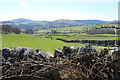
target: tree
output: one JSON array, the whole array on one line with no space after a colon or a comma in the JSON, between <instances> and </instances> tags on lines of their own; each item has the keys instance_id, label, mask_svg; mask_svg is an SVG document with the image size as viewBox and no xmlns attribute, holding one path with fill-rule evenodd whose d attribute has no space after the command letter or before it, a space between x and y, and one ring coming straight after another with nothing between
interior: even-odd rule
<instances>
[{"instance_id":1,"label":"tree","mask_svg":"<svg viewBox=\"0 0 120 80\"><path fill-rule=\"evenodd\" d=\"M31 29L26 29L25 32L27 34L33 34L33 30Z\"/></svg>"},{"instance_id":2,"label":"tree","mask_svg":"<svg viewBox=\"0 0 120 80\"><path fill-rule=\"evenodd\" d=\"M12 26L7 24L3 24L2 27L1 31L2 30L1 32L4 34L8 34L12 33L19 34L21 33L21 30L18 28L12 27Z\"/></svg>"},{"instance_id":3,"label":"tree","mask_svg":"<svg viewBox=\"0 0 120 80\"><path fill-rule=\"evenodd\" d=\"M12 27L11 26L6 24L7 25L2 25L2 33L5 34L12 33Z\"/></svg>"},{"instance_id":4,"label":"tree","mask_svg":"<svg viewBox=\"0 0 120 80\"><path fill-rule=\"evenodd\" d=\"M13 28L13 32L16 34L20 34L21 32L22 31L18 28Z\"/></svg>"},{"instance_id":5,"label":"tree","mask_svg":"<svg viewBox=\"0 0 120 80\"><path fill-rule=\"evenodd\" d=\"M51 33L57 33L57 31L55 30L51 30Z\"/></svg>"}]
</instances>

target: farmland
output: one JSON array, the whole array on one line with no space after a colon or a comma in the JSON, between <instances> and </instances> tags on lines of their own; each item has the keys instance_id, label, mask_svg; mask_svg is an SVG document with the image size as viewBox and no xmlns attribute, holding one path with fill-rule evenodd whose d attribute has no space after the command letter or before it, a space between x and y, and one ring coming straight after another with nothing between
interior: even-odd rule
<instances>
[{"instance_id":1,"label":"farmland","mask_svg":"<svg viewBox=\"0 0 120 80\"><path fill-rule=\"evenodd\" d=\"M105 35L100 34L92 35L88 35L85 33L77 34L79 33L71 33L67 34L35 34L31 35L23 34L2 34L2 48L6 47L10 48L19 47L29 47L34 49L38 48L45 51L52 51L53 53L54 49L58 48L62 48L64 45L71 46L83 46L85 45L78 43L80 44L76 43L66 43L55 39L59 38L69 40L115 40L115 37L112 37L115 35L111 34L103 34ZM104 37L107 36L109 37Z\"/></svg>"},{"instance_id":2,"label":"farmland","mask_svg":"<svg viewBox=\"0 0 120 80\"><path fill-rule=\"evenodd\" d=\"M65 45L74 46L78 46L76 45L81 46L82 46L82 44L70 43L66 43L56 40L53 39L52 41L50 38L42 38L30 35L22 34L3 34L2 37L2 43L3 41L2 45L3 49L5 47L11 48L18 47L27 47L35 49L38 48L45 51L54 51L54 49L59 48L61 48Z\"/></svg>"},{"instance_id":3,"label":"farmland","mask_svg":"<svg viewBox=\"0 0 120 80\"><path fill-rule=\"evenodd\" d=\"M52 38L53 39L59 38L69 40L115 40L116 38L115 39L115 34L114 33L110 34L106 33L103 34L103 31L108 29L109 32L109 28L105 29L101 30L103 29L95 29L93 28L97 25L82 25L84 26L69 27L56 28L42 29L36 32L38 34L34 34L37 35L41 34L39 35L44 34L42 35L46 34L47 36ZM95 34L88 34L86 30L91 30L89 29L94 29L92 30L94 33L94 30L99 30L97 31L102 30L102 34L99 33ZM110 31L114 32L114 29L110 29ZM50 32L55 31L56 33L57 34L53 33L53 34ZM99 27L101 26L96 26ZM111 26L110 24L109 26Z\"/></svg>"},{"instance_id":4,"label":"farmland","mask_svg":"<svg viewBox=\"0 0 120 80\"><path fill-rule=\"evenodd\" d=\"M0 16L1 14L0 21L0 80L120 80L120 15L116 15L120 13L120 2L116 1L97 1L89 0L91 1L79 0L5 0L1 1L1 11Z\"/></svg>"},{"instance_id":5,"label":"farmland","mask_svg":"<svg viewBox=\"0 0 120 80\"><path fill-rule=\"evenodd\" d=\"M7 48L22 47L27 47L35 49L38 48L45 51L52 51L52 52L57 48L61 48L66 45L69 46L84 46L84 44L76 43L69 43L63 42L59 40L55 40L57 39L60 38L58 39L69 40L67 41L72 40L115 40L119 38L120 37L116 38L114 32L114 30L112 29L109 29L107 28L106 31L103 31L106 29L101 29L102 31L107 32L107 34L103 34L97 33L91 34L90 32L92 28L94 33L94 30L98 30L98 31L95 32L98 32L100 30L98 29L96 29L96 25L81 25L83 26L69 27L52 28L45 29L41 29L37 31L34 31L34 34L23 34L25 33L17 34L2 34L2 38L3 42L2 44L2 48L9 47ZM104 28L106 28L106 25L103 25L105 26L101 26ZM95 46L93 47L97 48L100 46ZM97 28L100 28L100 25L98 25ZM111 34L108 32L112 31L112 34ZM21 31L25 31L23 28ZM110 26L110 28L112 27L111 26L110 24L108 27ZM120 36L119 34L118 36Z\"/></svg>"},{"instance_id":6,"label":"farmland","mask_svg":"<svg viewBox=\"0 0 120 80\"><path fill-rule=\"evenodd\" d=\"M60 38L68 40L115 40L115 38L113 34L106 34L102 35L104 34L99 34L91 35L84 33L78 34L80 33L73 33L69 34L51 34L47 36L52 36L53 39Z\"/></svg>"},{"instance_id":7,"label":"farmland","mask_svg":"<svg viewBox=\"0 0 120 80\"><path fill-rule=\"evenodd\" d=\"M119 79L119 75L118 77L117 74L112 73L111 72L110 67L116 73L120 70L118 67L119 61L119 56L120 35L116 34L115 35L115 30L120 28L118 28L110 25L93 26L89 25L84 26L68 27L51 28L35 30L37 29L21 29L21 31L19 34L20 29L16 28L13 28L7 25L4 25L4 27L2 31L2 37L0 36L2 40L2 45L1 50L3 58L4 56L3 63L3 69L2 67L3 73L3 80L7 78L10 79L18 78L17 80L23 77L24 78L32 79L34 78L38 78L41 80L41 77L50 79L51 80L57 80L55 79L61 80L61 78L69 79L73 80L75 78L87 80L85 79L89 78L90 80L103 79L109 80L111 77L104 76L104 74L109 75L107 76L112 75L112 77L116 78L116 75ZM67 71L67 75L70 75L66 77L62 76L63 75L61 74L66 75L65 71L66 73ZM81 76L80 72L86 75L87 76ZM108 68L110 72L106 73L106 71ZM57 70L59 74L56 74L56 70ZM35 73L39 73L34 75L31 75ZM100 69L101 73L98 72ZM51 74L53 75L51 79ZM9 78L5 76L10 76ZM5 68L10 67L7 69ZM48 74L48 76L45 75ZM100 76L97 75L100 74ZM117 64L116 62L117 59ZM12 64L13 66L10 65ZM118 71L115 70L117 69ZM41 75L38 74L43 74Z\"/></svg>"}]
</instances>

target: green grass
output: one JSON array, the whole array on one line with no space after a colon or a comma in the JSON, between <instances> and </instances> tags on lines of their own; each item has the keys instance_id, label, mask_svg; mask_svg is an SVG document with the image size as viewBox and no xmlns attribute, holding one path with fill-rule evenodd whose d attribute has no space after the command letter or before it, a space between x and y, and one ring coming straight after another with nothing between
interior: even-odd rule
<instances>
[{"instance_id":1,"label":"green grass","mask_svg":"<svg viewBox=\"0 0 120 80\"><path fill-rule=\"evenodd\" d=\"M112 34L106 34L102 35L104 34L89 35L85 33L80 34L76 33L70 33L68 34L47 34L49 35L45 34L36 34L32 35L20 34L2 34L2 37L0 35L0 39L2 38L2 48L7 47L7 48L22 47L27 47L35 49L39 48L40 49L46 51L52 51L53 53L54 49L58 48L62 49L62 47L66 45L69 46L84 46L84 44L74 43L65 43L61 41L55 39L58 38L69 40L115 40L115 37L108 37L111 36L115 36ZM45 37L37 37L34 35L40 35ZM93 37L95 36L109 36L107 37ZM99 46L94 46L97 47Z\"/></svg>"},{"instance_id":2,"label":"green grass","mask_svg":"<svg viewBox=\"0 0 120 80\"><path fill-rule=\"evenodd\" d=\"M57 28L52 28L46 29L42 29L36 32L39 33L44 33L51 32L51 30L55 30L59 32L63 32L61 33L65 32L76 31L80 31L86 27L87 26L78 26L74 27L69 27Z\"/></svg>"},{"instance_id":3,"label":"green grass","mask_svg":"<svg viewBox=\"0 0 120 80\"><path fill-rule=\"evenodd\" d=\"M58 48L62 48L64 45L73 46L83 46L83 44L73 43L64 43L64 42L52 39L52 40L49 38L41 38L34 36L23 34L3 34L2 37L2 48L7 47L7 48L22 47L27 47L35 49L39 48L40 49L46 51L52 51L53 53L54 49Z\"/></svg>"},{"instance_id":4,"label":"green grass","mask_svg":"<svg viewBox=\"0 0 120 80\"><path fill-rule=\"evenodd\" d=\"M116 38L115 39L114 34L99 34L91 35L84 33L79 33L81 34L77 33L72 33L68 34L52 34L46 35L53 38L51 39L62 38L60 39L73 40L115 40ZM112 36L114 37L111 37Z\"/></svg>"}]
</instances>

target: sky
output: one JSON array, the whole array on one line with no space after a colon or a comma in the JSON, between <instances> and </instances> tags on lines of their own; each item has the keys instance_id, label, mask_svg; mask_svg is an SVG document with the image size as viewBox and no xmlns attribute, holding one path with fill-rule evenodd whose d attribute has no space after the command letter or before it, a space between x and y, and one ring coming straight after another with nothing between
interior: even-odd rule
<instances>
[{"instance_id":1,"label":"sky","mask_svg":"<svg viewBox=\"0 0 120 80\"><path fill-rule=\"evenodd\" d=\"M116 20L118 19L118 1L120 0L0 0L0 21L5 21L20 18L22 18L34 20L44 20L51 21L61 19L79 20L85 20L89 19L93 20L94 19L107 21Z\"/></svg>"}]
</instances>

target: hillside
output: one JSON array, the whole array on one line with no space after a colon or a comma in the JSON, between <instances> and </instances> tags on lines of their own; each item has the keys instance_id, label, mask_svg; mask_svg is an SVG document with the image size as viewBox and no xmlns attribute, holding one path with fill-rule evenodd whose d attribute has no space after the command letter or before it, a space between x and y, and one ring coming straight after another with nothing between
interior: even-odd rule
<instances>
[{"instance_id":1,"label":"hillside","mask_svg":"<svg viewBox=\"0 0 120 80\"><path fill-rule=\"evenodd\" d=\"M89 24L97 24L108 23L108 21L96 20L75 20L73 21L81 22Z\"/></svg>"},{"instance_id":2,"label":"hillside","mask_svg":"<svg viewBox=\"0 0 120 80\"><path fill-rule=\"evenodd\" d=\"M105 24L109 23L107 21L97 20L71 20L63 19L52 21L37 21L21 18L18 19L16 19L8 21L2 21L2 24L9 24L13 26L13 27L17 27L22 29L33 28L41 29L52 28L69 27L78 26L92 24L96 24L107 23Z\"/></svg>"},{"instance_id":3,"label":"hillside","mask_svg":"<svg viewBox=\"0 0 120 80\"><path fill-rule=\"evenodd\" d=\"M114 24L120 24L120 21L116 20L112 21L109 23Z\"/></svg>"},{"instance_id":4,"label":"hillside","mask_svg":"<svg viewBox=\"0 0 120 80\"><path fill-rule=\"evenodd\" d=\"M17 19L15 19L8 21L2 21L3 24L12 23L10 24L14 23L18 23L23 22L32 21L32 20L21 18Z\"/></svg>"}]
</instances>

